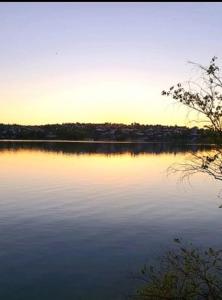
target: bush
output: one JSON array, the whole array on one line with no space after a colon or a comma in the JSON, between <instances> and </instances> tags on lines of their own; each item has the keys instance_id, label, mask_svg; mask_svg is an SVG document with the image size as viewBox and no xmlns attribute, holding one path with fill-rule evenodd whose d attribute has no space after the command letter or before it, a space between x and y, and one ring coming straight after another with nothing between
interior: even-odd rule
<instances>
[{"instance_id":1,"label":"bush","mask_svg":"<svg viewBox=\"0 0 222 300\"><path fill-rule=\"evenodd\" d=\"M137 291L137 293L131 298L142 300L152 299L159 300L163 299L166 300L200 300L204 299L213 300L217 300L222 299L222 250L216 250L209 248L205 250L194 247L192 243L184 247L180 239L174 239L178 247L174 250L166 253L161 260L161 265L156 269L152 266L147 267L146 265L142 268L139 279L145 282Z\"/></svg>"}]
</instances>

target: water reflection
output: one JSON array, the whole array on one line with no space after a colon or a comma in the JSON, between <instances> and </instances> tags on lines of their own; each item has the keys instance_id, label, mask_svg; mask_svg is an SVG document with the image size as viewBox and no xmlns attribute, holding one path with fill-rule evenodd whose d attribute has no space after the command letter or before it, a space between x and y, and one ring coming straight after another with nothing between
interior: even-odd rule
<instances>
[{"instance_id":1,"label":"water reflection","mask_svg":"<svg viewBox=\"0 0 222 300\"><path fill-rule=\"evenodd\" d=\"M215 146L211 145L184 144L184 145L172 143L119 143L105 142L107 143L99 142L71 142L69 141L65 142L59 141L55 142L49 141L50 142L44 141L5 141L1 142L0 140L0 151L11 150L13 151L25 149L34 150L39 150L49 152L54 152L68 154L95 154L97 153L110 155L117 154L130 153L131 155L135 155L149 153L153 154L170 153L176 154L177 153L195 152L199 150L201 151L213 148Z\"/></svg>"},{"instance_id":2,"label":"water reflection","mask_svg":"<svg viewBox=\"0 0 222 300\"><path fill-rule=\"evenodd\" d=\"M197 173L204 173L212 177L217 180L222 180L222 151L219 149L213 149L213 150L206 152L207 151L202 152L194 153L188 157L186 162L182 164L175 164L169 167L169 172L181 172L182 177L181 178L183 179L188 178Z\"/></svg>"},{"instance_id":3,"label":"water reflection","mask_svg":"<svg viewBox=\"0 0 222 300\"><path fill-rule=\"evenodd\" d=\"M37 142L0 142L0 237L0 299L15 300L88 299L104 300L123 299L122 295L128 292L129 286L128 274L139 269L144 262L166 250L175 236L182 236L186 239L200 244L220 246L222 242L220 238L221 228L221 211L216 206L215 191L208 177L198 173L194 180L195 184L191 190L177 185L174 178L166 176L166 168L174 162L179 164L192 154L198 154L210 151L212 147L192 145L188 146L175 146L168 144L136 144ZM217 235L218 239L213 238Z\"/></svg>"}]
</instances>

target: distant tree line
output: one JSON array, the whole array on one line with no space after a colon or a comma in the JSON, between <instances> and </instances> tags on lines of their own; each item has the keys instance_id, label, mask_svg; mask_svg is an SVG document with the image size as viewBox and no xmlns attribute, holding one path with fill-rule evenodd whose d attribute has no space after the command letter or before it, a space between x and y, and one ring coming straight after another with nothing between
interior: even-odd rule
<instances>
[{"instance_id":1,"label":"distant tree line","mask_svg":"<svg viewBox=\"0 0 222 300\"><path fill-rule=\"evenodd\" d=\"M95 124L91 123L66 123L64 124L53 124L30 126L21 125L13 124L15 125L0 124L0 139L35 139L44 139L54 140L58 139L65 140L92 140L97 141L101 140L108 141L166 141L189 142L214 142L217 137L218 140L218 133L211 129L193 127L189 128L185 126L174 126L152 125L144 125L136 123L133 123L129 125L124 124L108 123Z\"/></svg>"}]
</instances>

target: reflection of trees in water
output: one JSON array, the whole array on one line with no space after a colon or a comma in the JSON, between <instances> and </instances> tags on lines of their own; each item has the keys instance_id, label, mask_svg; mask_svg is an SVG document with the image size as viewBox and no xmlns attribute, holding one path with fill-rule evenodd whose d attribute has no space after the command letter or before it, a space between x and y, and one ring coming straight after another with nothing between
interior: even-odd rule
<instances>
[{"instance_id":1,"label":"reflection of trees in water","mask_svg":"<svg viewBox=\"0 0 222 300\"><path fill-rule=\"evenodd\" d=\"M147 154L154 154L169 153L173 154L190 152L194 153L198 151L205 151L213 148L209 145L186 145L188 144L181 145L177 145L170 143L107 143L85 142L24 142L20 142L8 141L6 142L0 142L0 151L17 151L25 149L26 150L35 150L47 152L53 152L67 154L74 154L78 155L85 154L98 154L111 155L129 153L132 155Z\"/></svg>"}]
</instances>

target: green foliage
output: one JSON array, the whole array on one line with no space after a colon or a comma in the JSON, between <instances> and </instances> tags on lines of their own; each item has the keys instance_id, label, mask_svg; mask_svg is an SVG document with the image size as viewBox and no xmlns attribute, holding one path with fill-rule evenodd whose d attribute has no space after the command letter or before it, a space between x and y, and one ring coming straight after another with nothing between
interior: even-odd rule
<instances>
[{"instance_id":1,"label":"green foliage","mask_svg":"<svg viewBox=\"0 0 222 300\"><path fill-rule=\"evenodd\" d=\"M205 118L211 124L205 126L218 132L222 132L222 79L220 73L220 69L215 63L217 57L213 57L210 62L209 66L206 67L199 64L195 64L201 72L201 76L198 80L194 81L189 81L183 85L179 83L174 86L171 86L168 91L163 90L162 95L170 96L179 103L181 103L191 109L202 114Z\"/></svg>"},{"instance_id":2,"label":"green foliage","mask_svg":"<svg viewBox=\"0 0 222 300\"><path fill-rule=\"evenodd\" d=\"M195 247L191 244L185 247L179 239L174 239L177 246L175 250L167 252L162 259L159 267L157 268L145 265L142 269L139 278L144 282L145 282L133 297L133 299L144 300L150 299L153 300L158 300L162 299L167 300L200 300L205 299L218 300L222 299L222 250L215 250L211 248L204 250Z\"/></svg>"}]
</instances>

